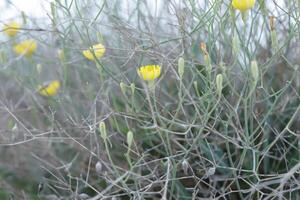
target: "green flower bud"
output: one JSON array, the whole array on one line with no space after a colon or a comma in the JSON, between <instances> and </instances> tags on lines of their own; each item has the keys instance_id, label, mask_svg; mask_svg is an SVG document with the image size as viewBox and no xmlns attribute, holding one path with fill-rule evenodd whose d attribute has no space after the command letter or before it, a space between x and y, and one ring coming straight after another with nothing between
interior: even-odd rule
<instances>
[{"instance_id":1,"label":"green flower bud","mask_svg":"<svg viewBox=\"0 0 300 200\"><path fill-rule=\"evenodd\" d=\"M210 62L210 57L207 53L207 55L204 55L204 60L205 64L208 74L211 74L212 69L211 60Z\"/></svg>"},{"instance_id":2,"label":"green flower bud","mask_svg":"<svg viewBox=\"0 0 300 200\"><path fill-rule=\"evenodd\" d=\"M193 84L195 90L198 90L198 85L197 81L194 81Z\"/></svg>"},{"instance_id":3,"label":"green flower bud","mask_svg":"<svg viewBox=\"0 0 300 200\"><path fill-rule=\"evenodd\" d=\"M95 166L96 171L98 174L102 173L102 167L103 169L102 164L100 161L98 161Z\"/></svg>"},{"instance_id":4,"label":"green flower bud","mask_svg":"<svg viewBox=\"0 0 300 200\"><path fill-rule=\"evenodd\" d=\"M210 167L212 168L209 168L206 174L208 177L214 175L216 171L216 168L214 167Z\"/></svg>"},{"instance_id":5,"label":"green flower bud","mask_svg":"<svg viewBox=\"0 0 300 200\"><path fill-rule=\"evenodd\" d=\"M120 82L120 88L124 96L126 95L126 84L124 82Z\"/></svg>"},{"instance_id":6,"label":"green flower bud","mask_svg":"<svg viewBox=\"0 0 300 200\"><path fill-rule=\"evenodd\" d=\"M178 60L178 72L180 79L182 79L184 72L185 65L185 61L184 58L180 57Z\"/></svg>"},{"instance_id":7,"label":"green flower bud","mask_svg":"<svg viewBox=\"0 0 300 200\"><path fill-rule=\"evenodd\" d=\"M215 174L216 170L216 168L214 167L212 167L208 169L205 174L204 177L207 178Z\"/></svg>"},{"instance_id":8,"label":"green flower bud","mask_svg":"<svg viewBox=\"0 0 300 200\"><path fill-rule=\"evenodd\" d=\"M189 164L187 160L185 159L184 159L181 164L182 168L183 171L186 176L188 174Z\"/></svg>"},{"instance_id":9,"label":"green flower bud","mask_svg":"<svg viewBox=\"0 0 300 200\"><path fill-rule=\"evenodd\" d=\"M63 61L64 63L65 57L65 55L63 50L61 49L60 48L57 52L58 57L62 63Z\"/></svg>"},{"instance_id":10,"label":"green flower bud","mask_svg":"<svg viewBox=\"0 0 300 200\"><path fill-rule=\"evenodd\" d=\"M13 131L17 131L18 129L17 123L16 125L15 123L11 130Z\"/></svg>"},{"instance_id":11,"label":"green flower bud","mask_svg":"<svg viewBox=\"0 0 300 200\"><path fill-rule=\"evenodd\" d=\"M130 150L132 145L133 139L133 135L132 131L128 131L127 136L127 137L128 150Z\"/></svg>"},{"instance_id":12,"label":"green flower bud","mask_svg":"<svg viewBox=\"0 0 300 200\"><path fill-rule=\"evenodd\" d=\"M212 68L212 67L209 54L207 50L206 43L202 42L200 44L200 49L202 52L204 56L204 60L207 72L209 73L207 74L211 74Z\"/></svg>"},{"instance_id":13,"label":"green flower bud","mask_svg":"<svg viewBox=\"0 0 300 200\"><path fill-rule=\"evenodd\" d=\"M134 95L135 89L135 84L133 83L131 83L130 86L132 94L133 95Z\"/></svg>"},{"instance_id":14,"label":"green flower bud","mask_svg":"<svg viewBox=\"0 0 300 200\"><path fill-rule=\"evenodd\" d=\"M216 77L216 88L218 96L221 96L223 87L223 78L222 74L218 74Z\"/></svg>"},{"instance_id":15,"label":"green flower bud","mask_svg":"<svg viewBox=\"0 0 300 200\"><path fill-rule=\"evenodd\" d=\"M104 121L100 122L99 127L101 136L104 141L106 141L107 137L106 126L104 122L102 122Z\"/></svg>"},{"instance_id":16,"label":"green flower bud","mask_svg":"<svg viewBox=\"0 0 300 200\"><path fill-rule=\"evenodd\" d=\"M193 84L194 89L197 95L199 95L198 84L198 82L196 81L194 81Z\"/></svg>"},{"instance_id":17,"label":"green flower bud","mask_svg":"<svg viewBox=\"0 0 300 200\"><path fill-rule=\"evenodd\" d=\"M36 68L39 74L41 73L42 69L42 65L40 63L36 65Z\"/></svg>"},{"instance_id":18,"label":"green flower bud","mask_svg":"<svg viewBox=\"0 0 300 200\"><path fill-rule=\"evenodd\" d=\"M259 72L257 63L255 60L251 62L251 75L255 83L258 81L259 76Z\"/></svg>"}]
</instances>

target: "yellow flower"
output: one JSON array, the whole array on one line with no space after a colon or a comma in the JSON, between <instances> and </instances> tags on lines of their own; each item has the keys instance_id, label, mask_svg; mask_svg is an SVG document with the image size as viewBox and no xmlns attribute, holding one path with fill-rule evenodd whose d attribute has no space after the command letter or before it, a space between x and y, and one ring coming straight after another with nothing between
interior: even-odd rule
<instances>
[{"instance_id":1,"label":"yellow flower","mask_svg":"<svg viewBox=\"0 0 300 200\"><path fill-rule=\"evenodd\" d=\"M147 65L145 66L141 66L137 71L138 75L143 79L147 81L151 81L159 77L161 73L161 67L158 65Z\"/></svg>"},{"instance_id":2,"label":"yellow flower","mask_svg":"<svg viewBox=\"0 0 300 200\"><path fill-rule=\"evenodd\" d=\"M255 1L257 0L232 0L232 6L236 9L241 11L245 11L252 8L255 4Z\"/></svg>"},{"instance_id":3,"label":"yellow flower","mask_svg":"<svg viewBox=\"0 0 300 200\"><path fill-rule=\"evenodd\" d=\"M60 49L57 51L58 58L61 59L59 60L63 62L65 59L65 55L64 50Z\"/></svg>"},{"instance_id":4,"label":"yellow flower","mask_svg":"<svg viewBox=\"0 0 300 200\"><path fill-rule=\"evenodd\" d=\"M4 25L3 30L5 34L6 34L10 37L14 37L19 31L21 27L21 24L20 24L16 22L11 22L9 23Z\"/></svg>"},{"instance_id":5,"label":"yellow flower","mask_svg":"<svg viewBox=\"0 0 300 200\"><path fill-rule=\"evenodd\" d=\"M98 58L98 59L102 57L104 55L105 51L105 46L99 43L100 44L96 44L92 46L87 50L82 51L83 55L88 59L93 61L94 60L95 60L95 57ZM93 52L95 55L95 56L94 58Z\"/></svg>"},{"instance_id":6,"label":"yellow flower","mask_svg":"<svg viewBox=\"0 0 300 200\"><path fill-rule=\"evenodd\" d=\"M55 96L58 92L59 89L61 85L59 81L57 80L53 80L55 81L52 81L48 84L44 86L39 86L38 91L40 95L45 96Z\"/></svg>"},{"instance_id":7,"label":"yellow flower","mask_svg":"<svg viewBox=\"0 0 300 200\"><path fill-rule=\"evenodd\" d=\"M31 56L36 50L37 49L37 45L36 41L32 39L27 39L29 40L25 40L14 46L14 48L13 48L15 52L16 53L20 55Z\"/></svg>"}]
</instances>

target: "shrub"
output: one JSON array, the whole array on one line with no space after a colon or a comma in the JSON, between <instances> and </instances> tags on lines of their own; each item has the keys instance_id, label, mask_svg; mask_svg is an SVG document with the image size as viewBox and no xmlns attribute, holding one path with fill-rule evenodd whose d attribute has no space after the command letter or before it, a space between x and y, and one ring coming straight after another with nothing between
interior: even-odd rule
<instances>
[{"instance_id":1,"label":"shrub","mask_svg":"<svg viewBox=\"0 0 300 200\"><path fill-rule=\"evenodd\" d=\"M0 103L1 121L0 168L1 184L0 197L7 198L12 195L18 199L245 199L299 199L299 171L300 89L299 54L300 6L297 0L271 1L194 1L150 1L144 0L120 1L116 0L104 1L61 1L57 0L50 3L49 19L40 21L24 13L13 22L4 22L3 36L1 40ZM25 45L21 41L31 41Z\"/></svg>"}]
</instances>

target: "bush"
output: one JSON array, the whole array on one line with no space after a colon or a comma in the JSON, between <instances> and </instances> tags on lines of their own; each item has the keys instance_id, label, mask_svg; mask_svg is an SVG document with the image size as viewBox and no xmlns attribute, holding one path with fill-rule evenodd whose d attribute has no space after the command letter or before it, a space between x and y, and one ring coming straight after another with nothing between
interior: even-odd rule
<instances>
[{"instance_id":1,"label":"bush","mask_svg":"<svg viewBox=\"0 0 300 200\"><path fill-rule=\"evenodd\" d=\"M20 18L14 19L17 23L4 22L1 46L0 97L1 126L0 145L0 197L22 199L214 199L299 199L300 145L299 141L300 127L300 61L299 57L300 49L300 2L295 0L271 1L258 0L253 7L242 0L234 3L230 1L150 1L144 0L120 1L116 0L104 1L63 1L57 0L52 2L48 20L41 20L21 13Z\"/></svg>"}]
</instances>

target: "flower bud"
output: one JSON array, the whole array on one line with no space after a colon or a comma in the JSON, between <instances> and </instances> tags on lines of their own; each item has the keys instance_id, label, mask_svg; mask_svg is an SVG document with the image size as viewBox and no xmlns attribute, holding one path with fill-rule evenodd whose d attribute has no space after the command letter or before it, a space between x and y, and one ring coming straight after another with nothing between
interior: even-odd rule
<instances>
[{"instance_id":1,"label":"flower bud","mask_svg":"<svg viewBox=\"0 0 300 200\"><path fill-rule=\"evenodd\" d=\"M121 81L120 84L120 88L124 96L126 95L126 84L125 83Z\"/></svg>"},{"instance_id":2,"label":"flower bud","mask_svg":"<svg viewBox=\"0 0 300 200\"><path fill-rule=\"evenodd\" d=\"M212 168L209 168L206 175L209 177L210 176L215 174L216 168L214 167L210 167Z\"/></svg>"},{"instance_id":3,"label":"flower bud","mask_svg":"<svg viewBox=\"0 0 300 200\"><path fill-rule=\"evenodd\" d=\"M204 60L207 72L209 73L207 74L210 74L212 70L212 67L209 54L207 50L206 44L203 42L200 43L200 48L201 50L204 55Z\"/></svg>"},{"instance_id":4,"label":"flower bud","mask_svg":"<svg viewBox=\"0 0 300 200\"><path fill-rule=\"evenodd\" d=\"M128 150L130 150L132 145L133 139L133 135L132 131L128 131L127 136L127 137Z\"/></svg>"},{"instance_id":5,"label":"flower bud","mask_svg":"<svg viewBox=\"0 0 300 200\"><path fill-rule=\"evenodd\" d=\"M184 58L180 57L178 60L178 72L180 79L182 79L184 72L185 67L185 63Z\"/></svg>"},{"instance_id":6,"label":"flower bud","mask_svg":"<svg viewBox=\"0 0 300 200\"><path fill-rule=\"evenodd\" d=\"M273 51L277 51L278 47L278 43L277 34L275 28L275 18L274 16L270 16L269 18L269 22L271 33L271 40L272 48L275 50Z\"/></svg>"},{"instance_id":7,"label":"flower bud","mask_svg":"<svg viewBox=\"0 0 300 200\"><path fill-rule=\"evenodd\" d=\"M255 83L256 83L259 77L259 72L257 63L255 60L251 62L251 75Z\"/></svg>"},{"instance_id":8,"label":"flower bud","mask_svg":"<svg viewBox=\"0 0 300 200\"><path fill-rule=\"evenodd\" d=\"M106 126L104 122L102 122L104 121L100 122L99 127L101 136L104 141L106 141L107 137Z\"/></svg>"},{"instance_id":9,"label":"flower bud","mask_svg":"<svg viewBox=\"0 0 300 200\"><path fill-rule=\"evenodd\" d=\"M42 65L40 63L36 65L37 72L40 74L42 70Z\"/></svg>"},{"instance_id":10,"label":"flower bud","mask_svg":"<svg viewBox=\"0 0 300 200\"><path fill-rule=\"evenodd\" d=\"M58 58L59 58L61 62L64 62L65 58L64 50L60 49L57 51Z\"/></svg>"},{"instance_id":11,"label":"flower bud","mask_svg":"<svg viewBox=\"0 0 300 200\"><path fill-rule=\"evenodd\" d=\"M99 161L98 161L95 166L95 168L96 172L100 174L102 171L102 163Z\"/></svg>"},{"instance_id":12,"label":"flower bud","mask_svg":"<svg viewBox=\"0 0 300 200\"><path fill-rule=\"evenodd\" d=\"M204 42L201 42L200 44L200 48L202 52L204 55L208 55L208 53L206 45Z\"/></svg>"},{"instance_id":13,"label":"flower bud","mask_svg":"<svg viewBox=\"0 0 300 200\"><path fill-rule=\"evenodd\" d=\"M197 81L194 81L193 84L195 90L197 91L198 89L198 85Z\"/></svg>"},{"instance_id":14,"label":"flower bud","mask_svg":"<svg viewBox=\"0 0 300 200\"><path fill-rule=\"evenodd\" d=\"M196 81L194 81L193 84L194 89L197 96L201 96L199 92L198 86L198 82Z\"/></svg>"},{"instance_id":15,"label":"flower bud","mask_svg":"<svg viewBox=\"0 0 300 200\"><path fill-rule=\"evenodd\" d=\"M270 16L269 18L269 22L271 31L275 30L275 17L274 16Z\"/></svg>"},{"instance_id":16,"label":"flower bud","mask_svg":"<svg viewBox=\"0 0 300 200\"><path fill-rule=\"evenodd\" d=\"M211 167L211 169L210 167L206 173L205 172L204 178L207 178L215 174L216 168L215 167Z\"/></svg>"},{"instance_id":17,"label":"flower bud","mask_svg":"<svg viewBox=\"0 0 300 200\"><path fill-rule=\"evenodd\" d=\"M223 78L222 74L218 74L216 77L216 88L218 96L221 96L223 87Z\"/></svg>"},{"instance_id":18,"label":"flower bud","mask_svg":"<svg viewBox=\"0 0 300 200\"><path fill-rule=\"evenodd\" d=\"M132 83L130 85L132 95L134 95L135 89L135 85L136 84Z\"/></svg>"},{"instance_id":19,"label":"flower bud","mask_svg":"<svg viewBox=\"0 0 300 200\"><path fill-rule=\"evenodd\" d=\"M18 130L18 125L15 123L11 130L15 132Z\"/></svg>"},{"instance_id":20,"label":"flower bud","mask_svg":"<svg viewBox=\"0 0 300 200\"><path fill-rule=\"evenodd\" d=\"M204 60L207 72L209 73L207 74L210 74L212 70L212 67L209 55L207 54L208 55L204 55Z\"/></svg>"},{"instance_id":21,"label":"flower bud","mask_svg":"<svg viewBox=\"0 0 300 200\"><path fill-rule=\"evenodd\" d=\"M183 171L186 176L188 174L189 164L187 160L185 159L184 159L181 164L182 168Z\"/></svg>"}]
</instances>

